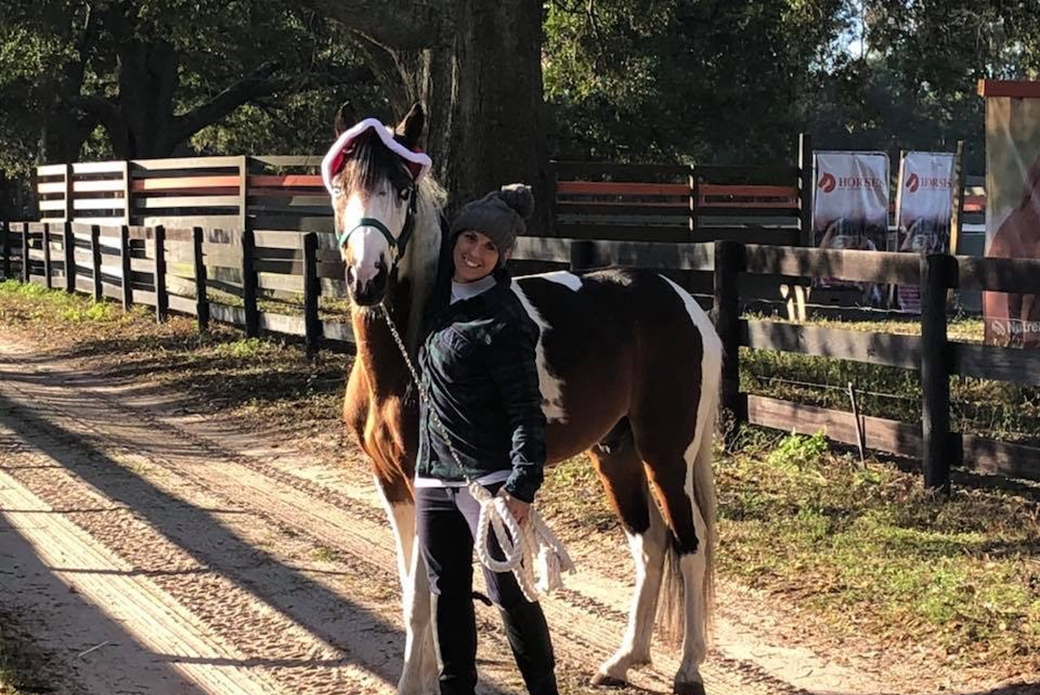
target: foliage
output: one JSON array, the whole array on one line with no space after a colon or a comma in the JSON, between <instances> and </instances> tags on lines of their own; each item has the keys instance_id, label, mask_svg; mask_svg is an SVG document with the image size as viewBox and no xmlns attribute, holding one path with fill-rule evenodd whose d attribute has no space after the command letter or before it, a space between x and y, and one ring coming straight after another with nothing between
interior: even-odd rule
<instances>
[{"instance_id":1,"label":"foliage","mask_svg":"<svg viewBox=\"0 0 1040 695\"><path fill-rule=\"evenodd\" d=\"M806 470L817 466L822 457L828 452L829 446L825 435L821 430L810 436L806 436L793 433L781 440L777 447L767 455L767 464L792 471Z\"/></svg>"},{"instance_id":2,"label":"foliage","mask_svg":"<svg viewBox=\"0 0 1040 695\"><path fill-rule=\"evenodd\" d=\"M589 4L560 0L550 3L546 19L545 72L546 96L557 115L557 154L562 158L620 159L630 161L689 161L741 162L789 159L798 125L798 102L807 97L805 75L824 55L842 23L839 0L741 0L733 2L680 2L676 0L607 0Z\"/></svg>"},{"instance_id":3,"label":"foliage","mask_svg":"<svg viewBox=\"0 0 1040 695\"><path fill-rule=\"evenodd\" d=\"M593 3L554 0L547 5L545 56L546 97L556 117L555 152L560 158L731 163L791 161L794 138L802 130L813 133L816 148L880 149L895 157L900 149L952 150L958 138L966 141L969 173L983 171L983 103L974 90L978 78L1034 79L1040 69L1040 17L1031 3L932 2L917 0L784 0L717 2L710 0L599 0Z\"/></svg>"},{"instance_id":4,"label":"foliage","mask_svg":"<svg viewBox=\"0 0 1040 695\"><path fill-rule=\"evenodd\" d=\"M1025 0L990 3L919 0L547 0L542 61L550 151L556 158L654 162L768 163L791 160L797 132L812 132L816 148L880 149L895 156L900 149L952 149L958 139L966 140L969 173L983 170L983 103L974 90L979 78L1032 79L1040 75L1040 14ZM389 116L390 103L416 87L397 82L424 59L403 52L391 61L370 43L359 45L349 28L285 0L240 0L209 4L176 0L43 0L33 3L0 1L0 175L26 176L36 161L187 154L320 153L329 141L329 114L348 97L359 111Z\"/></svg>"},{"instance_id":5,"label":"foliage","mask_svg":"<svg viewBox=\"0 0 1040 695\"><path fill-rule=\"evenodd\" d=\"M167 156L175 152L316 151L330 139L329 118L335 104L350 96L365 106L380 103L372 87L374 83L349 35L325 20L282 0L234 0L228 3L199 4L182 0L151 0L147 2L56 0L28 3L0 0L0 84L6 97L0 108L0 170L22 174L36 158L61 161L93 157ZM253 106L247 114L235 114L244 103Z\"/></svg>"},{"instance_id":6,"label":"foliage","mask_svg":"<svg viewBox=\"0 0 1040 695\"><path fill-rule=\"evenodd\" d=\"M233 342L225 343L217 346L215 351L218 356L226 358L231 358L239 360L254 360L271 351L273 346L266 341L256 338L244 338Z\"/></svg>"}]
</instances>

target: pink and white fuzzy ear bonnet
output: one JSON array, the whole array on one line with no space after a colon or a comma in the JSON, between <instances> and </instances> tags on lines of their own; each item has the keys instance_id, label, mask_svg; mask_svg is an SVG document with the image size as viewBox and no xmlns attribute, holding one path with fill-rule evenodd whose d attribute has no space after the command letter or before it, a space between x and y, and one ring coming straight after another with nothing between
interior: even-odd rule
<instances>
[{"instance_id":1,"label":"pink and white fuzzy ear bonnet","mask_svg":"<svg viewBox=\"0 0 1040 695\"><path fill-rule=\"evenodd\" d=\"M395 139L393 130L375 118L366 118L341 134L322 160L321 171L324 184L329 194L333 194L332 180L342 167L353 140L368 129L373 129L388 148L404 160L412 175L416 184L428 173L432 166L431 158L423 152L410 150Z\"/></svg>"}]
</instances>

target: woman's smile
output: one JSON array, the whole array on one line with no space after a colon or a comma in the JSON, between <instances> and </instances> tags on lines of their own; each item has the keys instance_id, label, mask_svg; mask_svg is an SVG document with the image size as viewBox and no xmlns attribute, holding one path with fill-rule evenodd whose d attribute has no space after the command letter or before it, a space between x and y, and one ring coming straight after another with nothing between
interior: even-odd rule
<instances>
[{"instance_id":1,"label":"woman's smile","mask_svg":"<svg viewBox=\"0 0 1040 695\"><path fill-rule=\"evenodd\" d=\"M454 281L462 283L474 282L483 278L493 272L499 263L500 255L498 248L490 238L483 234L474 230L467 230L458 235L453 253L454 261Z\"/></svg>"}]
</instances>

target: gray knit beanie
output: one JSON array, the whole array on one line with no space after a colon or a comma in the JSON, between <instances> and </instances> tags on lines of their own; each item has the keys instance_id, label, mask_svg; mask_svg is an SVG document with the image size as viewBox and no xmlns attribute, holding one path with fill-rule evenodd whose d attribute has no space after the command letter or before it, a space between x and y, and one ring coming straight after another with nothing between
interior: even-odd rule
<instances>
[{"instance_id":1,"label":"gray knit beanie","mask_svg":"<svg viewBox=\"0 0 1040 695\"><path fill-rule=\"evenodd\" d=\"M488 236L495 244L501 254L513 247L517 237L526 231L525 219L530 218L534 205L534 199L530 186L518 183L503 186L500 191L493 191L482 198L465 205L453 222L450 229L452 239L462 232L468 230L474 230Z\"/></svg>"}]
</instances>

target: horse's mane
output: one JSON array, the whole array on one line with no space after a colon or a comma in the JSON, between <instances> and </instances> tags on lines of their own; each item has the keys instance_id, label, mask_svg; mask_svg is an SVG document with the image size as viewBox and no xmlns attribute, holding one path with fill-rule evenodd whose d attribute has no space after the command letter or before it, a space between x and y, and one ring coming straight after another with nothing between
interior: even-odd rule
<instances>
[{"instance_id":1,"label":"horse's mane","mask_svg":"<svg viewBox=\"0 0 1040 695\"><path fill-rule=\"evenodd\" d=\"M442 187L428 175L420 184L419 207L423 207L423 199L428 199L432 208L431 214L436 215L440 233L440 242L435 277L423 308L422 330L421 334L424 339L430 322L443 308L450 304L451 280L453 275L452 248L448 221L443 212L448 196Z\"/></svg>"}]
</instances>

